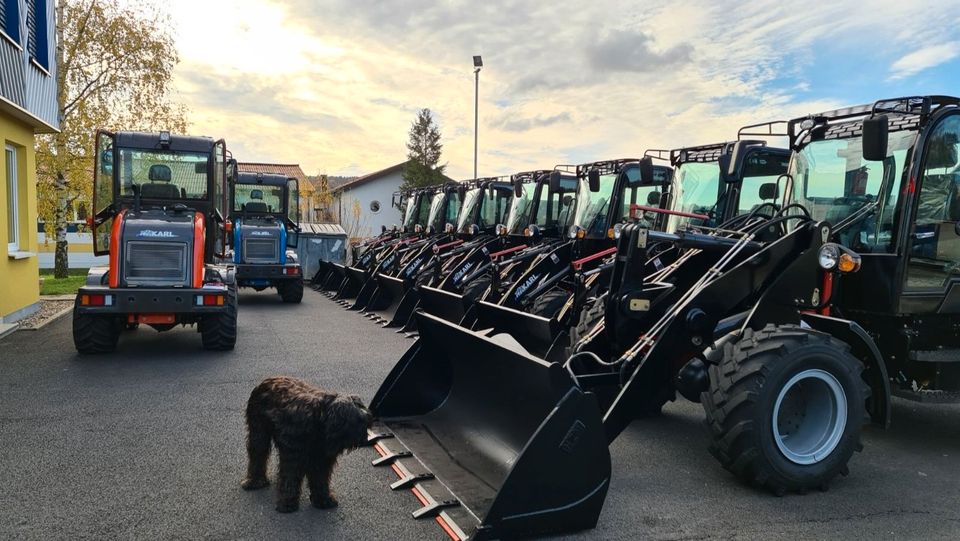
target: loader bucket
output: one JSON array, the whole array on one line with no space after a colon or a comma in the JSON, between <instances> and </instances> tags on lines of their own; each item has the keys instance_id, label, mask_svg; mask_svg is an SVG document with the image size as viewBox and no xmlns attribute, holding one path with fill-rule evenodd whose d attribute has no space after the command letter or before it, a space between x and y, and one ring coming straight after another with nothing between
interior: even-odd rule
<instances>
[{"instance_id":1,"label":"loader bucket","mask_svg":"<svg viewBox=\"0 0 960 541\"><path fill-rule=\"evenodd\" d=\"M378 273L371 281L376 283L376 289L363 312L373 319L379 322L388 323L392 320L402 298L402 293L396 295L396 290L385 286L385 275Z\"/></svg>"},{"instance_id":2,"label":"loader bucket","mask_svg":"<svg viewBox=\"0 0 960 541\"><path fill-rule=\"evenodd\" d=\"M483 301L478 301L476 305L476 314L477 320L473 327L479 330L492 329L494 333L507 333L515 339L529 352L538 358L545 359L552 346L561 333L561 327L557 319L551 319Z\"/></svg>"},{"instance_id":3,"label":"loader bucket","mask_svg":"<svg viewBox=\"0 0 960 541\"><path fill-rule=\"evenodd\" d=\"M415 287L410 287L405 281L399 278L390 276L382 276L381 284L385 289L389 290L391 295L396 299L400 299L394 312L389 319L386 327L404 327L412 320L412 316L419 302L419 294Z\"/></svg>"},{"instance_id":4,"label":"loader bucket","mask_svg":"<svg viewBox=\"0 0 960 541\"><path fill-rule=\"evenodd\" d=\"M454 323L461 323L466 312L466 308L464 302L464 297L460 294L433 287L420 287L420 307L424 312L438 316L447 321Z\"/></svg>"},{"instance_id":5,"label":"loader bucket","mask_svg":"<svg viewBox=\"0 0 960 541\"><path fill-rule=\"evenodd\" d=\"M475 539L500 539L576 531L595 527L611 479L610 457L597 401L592 394L581 391L561 365L548 363L532 357L506 337L488 337L421 312L417 316L421 339L415 342L387 377L370 405L379 420L370 431L379 456L374 465L389 465L400 479L391 488L412 490L423 507L413 513L415 518L435 518L451 536Z\"/></svg>"},{"instance_id":6,"label":"loader bucket","mask_svg":"<svg viewBox=\"0 0 960 541\"><path fill-rule=\"evenodd\" d=\"M354 267L345 267L344 272L345 278L343 282L336 298L345 300L354 299L354 301L346 305L349 307L353 305L361 289L366 281L367 277L366 270Z\"/></svg>"},{"instance_id":7,"label":"loader bucket","mask_svg":"<svg viewBox=\"0 0 960 541\"><path fill-rule=\"evenodd\" d=\"M363 282L359 290L355 302L347 309L352 310L364 310L375 292L377 287L377 283L375 279L376 271L368 272L361 269L355 269L351 267L348 270L348 276L352 273L357 273L351 279Z\"/></svg>"},{"instance_id":8,"label":"loader bucket","mask_svg":"<svg viewBox=\"0 0 960 541\"><path fill-rule=\"evenodd\" d=\"M356 295L357 289L355 289L353 284L347 277L346 270L347 266L334 263L332 267L333 283L336 289L335 293L331 298L335 300L346 299L353 299Z\"/></svg>"}]
</instances>

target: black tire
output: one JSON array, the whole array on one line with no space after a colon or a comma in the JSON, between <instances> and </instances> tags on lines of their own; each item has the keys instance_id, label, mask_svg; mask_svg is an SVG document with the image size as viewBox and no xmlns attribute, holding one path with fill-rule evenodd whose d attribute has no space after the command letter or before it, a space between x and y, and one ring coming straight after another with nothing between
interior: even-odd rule
<instances>
[{"instance_id":1,"label":"black tire","mask_svg":"<svg viewBox=\"0 0 960 541\"><path fill-rule=\"evenodd\" d=\"M479 276L467 283L463 288L463 297L468 301L472 303L483 299L489 288L492 281L488 276Z\"/></svg>"},{"instance_id":2,"label":"black tire","mask_svg":"<svg viewBox=\"0 0 960 541\"><path fill-rule=\"evenodd\" d=\"M570 344L568 352L572 354L577 343L597 325L605 317L607 294L601 295L603 296L588 299L585 305L580 312L577 322L570 330Z\"/></svg>"},{"instance_id":3,"label":"black tire","mask_svg":"<svg viewBox=\"0 0 960 541\"><path fill-rule=\"evenodd\" d=\"M289 281L278 282L277 287L278 292L281 298L284 303L299 303L302 301L303 293L303 282L300 280L291 280Z\"/></svg>"},{"instance_id":4,"label":"black tire","mask_svg":"<svg viewBox=\"0 0 960 541\"><path fill-rule=\"evenodd\" d=\"M237 336L237 297L235 292L228 290L227 302L223 311L203 316L199 326L204 350L225 351L234 349Z\"/></svg>"},{"instance_id":5,"label":"black tire","mask_svg":"<svg viewBox=\"0 0 960 541\"><path fill-rule=\"evenodd\" d=\"M558 288L554 288L540 295L533 303L530 310L530 313L546 318L552 318L558 315L563 307L570 298L570 294L565 290Z\"/></svg>"},{"instance_id":6,"label":"black tire","mask_svg":"<svg viewBox=\"0 0 960 541\"><path fill-rule=\"evenodd\" d=\"M86 314L79 313L76 304L73 311L73 336L75 347L80 354L94 354L111 352L115 350L119 337L121 327L118 323L118 319L114 316L109 316Z\"/></svg>"},{"instance_id":7,"label":"black tire","mask_svg":"<svg viewBox=\"0 0 960 541\"><path fill-rule=\"evenodd\" d=\"M863 364L849 352L849 346L829 335L792 325L769 325L760 331L747 330L742 340L725 346L722 362L709 368L711 388L701 396L713 442L709 450L724 467L744 482L771 490L778 495L818 488L824 491L838 474L846 475L851 454L862 449L860 441L861 428L867 418L865 402L871 392L861 377ZM778 408L794 414L773 417Z\"/></svg>"}]
</instances>

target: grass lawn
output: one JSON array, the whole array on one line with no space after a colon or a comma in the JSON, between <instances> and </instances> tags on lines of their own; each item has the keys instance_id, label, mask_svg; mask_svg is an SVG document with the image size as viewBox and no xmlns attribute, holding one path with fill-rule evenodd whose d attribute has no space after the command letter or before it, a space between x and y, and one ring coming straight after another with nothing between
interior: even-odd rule
<instances>
[{"instance_id":1,"label":"grass lawn","mask_svg":"<svg viewBox=\"0 0 960 541\"><path fill-rule=\"evenodd\" d=\"M70 269L68 277L61 279L55 279L53 275L53 269L40 269L40 277L44 279L40 294L43 295L56 295L75 294L79 287L85 283L88 269Z\"/></svg>"}]
</instances>

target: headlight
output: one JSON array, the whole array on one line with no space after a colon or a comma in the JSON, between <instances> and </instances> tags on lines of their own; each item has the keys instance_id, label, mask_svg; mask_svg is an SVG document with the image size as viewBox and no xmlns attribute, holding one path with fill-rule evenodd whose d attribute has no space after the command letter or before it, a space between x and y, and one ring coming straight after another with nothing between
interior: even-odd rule
<instances>
[{"instance_id":1,"label":"headlight","mask_svg":"<svg viewBox=\"0 0 960 541\"><path fill-rule=\"evenodd\" d=\"M820 249L818 255L818 262L822 269L827 270L832 270L837 267L840 257L840 250L838 246L832 243L826 243Z\"/></svg>"},{"instance_id":2,"label":"headlight","mask_svg":"<svg viewBox=\"0 0 960 541\"><path fill-rule=\"evenodd\" d=\"M420 224L416 224L414 229L415 233L419 233L423 232L423 226Z\"/></svg>"},{"instance_id":3,"label":"headlight","mask_svg":"<svg viewBox=\"0 0 960 541\"><path fill-rule=\"evenodd\" d=\"M540 236L540 231L537 225L531 224L526 228L524 230L524 236L529 237L536 238Z\"/></svg>"},{"instance_id":4,"label":"headlight","mask_svg":"<svg viewBox=\"0 0 960 541\"><path fill-rule=\"evenodd\" d=\"M469 231L471 235L479 235L481 231L479 226L476 224L471 224Z\"/></svg>"},{"instance_id":5,"label":"headlight","mask_svg":"<svg viewBox=\"0 0 960 541\"><path fill-rule=\"evenodd\" d=\"M619 239L621 235L623 227L623 226L624 225L619 223L614 225L612 229L613 233L613 238L615 239Z\"/></svg>"},{"instance_id":6,"label":"headlight","mask_svg":"<svg viewBox=\"0 0 960 541\"><path fill-rule=\"evenodd\" d=\"M508 230L506 226L502 224L497 224L495 228L495 231L498 236L502 236L507 234Z\"/></svg>"},{"instance_id":7,"label":"headlight","mask_svg":"<svg viewBox=\"0 0 960 541\"><path fill-rule=\"evenodd\" d=\"M861 259L859 255L849 251L845 251L839 258L838 266L838 270L843 273L850 273L855 272L860 269L861 263Z\"/></svg>"},{"instance_id":8,"label":"headlight","mask_svg":"<svg viewBox=\"0 0 960 541\"><path fill-rule=\"evenodd\" d=\"M445 233L453 233L455 229L455 226L451 223L446 223L445 226Z\"/></svg>"},{"instance_id":9,"label":"headlight","mask_svg":"<svg viewBox=\"0 0 960 541\"><path fill-rule=\"evenodd\" d=\"M568 231L568 235L570 239L574 239L583 238L583 228L577 225L571 225Z\"/></svg>"}]
</instances>

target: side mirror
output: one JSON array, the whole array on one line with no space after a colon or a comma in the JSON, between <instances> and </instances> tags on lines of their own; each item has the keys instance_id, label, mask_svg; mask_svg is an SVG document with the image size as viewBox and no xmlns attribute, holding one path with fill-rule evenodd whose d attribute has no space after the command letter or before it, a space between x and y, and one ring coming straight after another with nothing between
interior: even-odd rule
<instances>
[{"instance_id":1,"label":"side mirror","mask_svg":"<svg viewBox=\"0 0 960 541\"><path fill-rule=\"evenodd\" d=\"M299 231L295 230L288 230L286 237L286 247L291 248L296 248L298 245L299 235Z\"/></svg>"},{"instance_id":2,"label":"side mirror","mask_svg":"<svg viewBox=\"0 0 960 541\"><path fill-rule=\"evenodd\" d=\"M226 168L226 176L228 181L235 181L237 177L238 171L238 167L236 159L232 158L227 161Z\"/></svg>"},{"instance_id":3,"label":"side mirror","mask_svg":"<svg viewBox=\"0 0 960 541\"><path fill-rule=\"evenodd\" d=\"M888 131L888 119L886 115L881 115L864 120L862 126L862 150L864 159L870 161L882 161L886 159L887 155Z\"/></svg>"},{"instance_id":4,"label":"side mirror","mask_svg":"<svg viewBox=\"0 0 960 541\"><path fill-rule=\"evenodd\" d=\"M769 200L776 200L779 196L779 192L777 183L762 183L759 189L759 198L764 201Z\"/></svg>"},{"instance_id":5,"label":"side mirror","mask_svg":"<svg viewBox=\"0 0 960 541\"><path fill-rule=\"evenodd\" d=\"M658 206L660 205L662 194L658 191L653 191L648 194L647 199L647 205L652 206Z\"/></svg>"},{"instance_id":6,"label":"side mirror","mask_svg":"<svg viewBox=\"0 0 960 541\"><path fill-rule=\"evenodd\" d=\"M654 168L652 158L648 156L643 158L639 161L640 179L641 183L646 185L653 184L655 180Z\"/></svg>"},{"instance_id":7,"label":"side mirror","mask_svg":"<svg viewBox=\"0 0 960 541\"><path fill-rule=\"evenodd\" d=\"M382 234L386 233L387 229L386 225L381 225L381 234Z\"/></svg>"},{"instance_id":8,"label":"side mirror","mask_svg":"<svg viewBox=\"0 0 960 541\"><path fill-rule=\"evenodd\" d=\"M588 183L589 191L594 192L599 192L600 188L600 176L599 171L595 168L591 168L588 173Z\"/></svg>"},{"instance_id":9,"label":"side mirror","mask_svg":"<svg viewBox=\"0 0 960 541\"><path fill-rule=\"evenodd\" d=\"M523 182L518 179L513 182L514 193L517 198L523 197L523 191L524 193Z\"/></svg>"},{"instance_id":10,"label":"side mirror","mask_svg":"<svg viewBox=\"0 0 960 541\"><path fill-rule=\"evenodd\" d=\"M559 171L552 171L549 176L549 190L555 193L561 191L561 175Z\"/></svg>"},{"instance_id":11,"label":"side mirror","mask_svg":"<svg viewBox=\"0 0 960 541\"><path fill-rule=\"evenodd\" d=\"M747 146L746 141L737 141L734 145L727 164L726 168L721 169L721 173L725 172L726 180L731 181L735 180L741 167L746 154Z\"/></svg>"}]
</instances>

